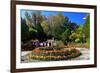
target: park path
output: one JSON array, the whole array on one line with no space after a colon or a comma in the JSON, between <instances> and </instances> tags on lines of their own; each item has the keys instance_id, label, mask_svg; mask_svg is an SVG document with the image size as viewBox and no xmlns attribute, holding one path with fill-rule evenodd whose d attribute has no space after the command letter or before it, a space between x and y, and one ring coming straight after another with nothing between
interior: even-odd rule
<instances>
[{"instance_id":1,"label":"park path","mask_svg":"<svg viewBox=\"0 0 100 73\"><path fill-rule=\"evenodd\" d=\"M90 58L90 49L82 48L83 49L78 48L81 52L83 54L79 56L79 57L71 59L72 60L89 60Z\"/></svg>"}]
</instances>

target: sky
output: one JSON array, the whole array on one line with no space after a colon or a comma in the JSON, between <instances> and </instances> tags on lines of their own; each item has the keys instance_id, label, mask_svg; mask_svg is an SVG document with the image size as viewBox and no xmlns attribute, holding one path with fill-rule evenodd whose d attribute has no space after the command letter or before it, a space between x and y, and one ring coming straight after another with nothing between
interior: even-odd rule
<instances>
[{"instance_id":1,"label":"sky","mask_svg":"<svg viewBox=\"0 0 100 73\"><path fill-rule=\"evenodd\" d=\"M83 25L85 23L86 17L88 13L78 12L65 12L51 11L41 11L41 15L47 16L54 15L60 13L64 16L66 17L67 16L71 22L73 22L79 25ZM25 12L27 11L31 16L32 11L33 11L35 10L21 10L21 17L24 18L25 18Z\"/></svg>"}]
</instances>

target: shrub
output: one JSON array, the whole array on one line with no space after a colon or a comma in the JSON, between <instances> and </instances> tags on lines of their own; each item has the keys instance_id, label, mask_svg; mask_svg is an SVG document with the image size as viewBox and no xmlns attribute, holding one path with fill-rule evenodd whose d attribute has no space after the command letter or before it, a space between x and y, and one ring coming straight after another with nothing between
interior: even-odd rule
<instances>
[{"instance_id":1,"label":"shrub","mask_svg":"<svg viewBox=\"0 0 100 73\"><path fill-rule=\"evenodd\" d=\"M74 48L69 50L67 48L65 51L63 48L58 50L57 47L54 47L54 48L53 47L44 47L44 48L43 47L42 48L38 48L39 49L33 50L33 52L32 52L32 56L31 55L32 59L34 59L34 60L41 60L41 61L58 61L58 60L67 60L67 59L71 59L77 57L81 55L81 52L78 50ZM51 50L48 50L48 48ZM54 48L56 48L55 50ZM53 49L52 48L53 48Z\"/></svg>"}]
</instances>

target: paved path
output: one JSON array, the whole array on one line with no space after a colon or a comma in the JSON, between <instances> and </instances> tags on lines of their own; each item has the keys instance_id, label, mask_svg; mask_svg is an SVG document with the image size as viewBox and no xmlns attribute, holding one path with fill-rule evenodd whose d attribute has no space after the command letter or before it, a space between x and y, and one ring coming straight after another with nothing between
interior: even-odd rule
<instances>
[{"instance_id":1,"label":"paved path","mask_svg":"<svg viewBox=\"0 0 100 73\"><path fill-rule=\"evenodd\" d=\"M70 59L73 60L89 60L90 58L90 50L88 49L83 49L85 48L81 49L77 48L81 51L82 55L76 58Z\"/></svg>"},{"instance_id":2,"label":"paved path","mask_svg":"<svg viewBox=\"0 0 100 73\"><path fill-rule=\"evenodd\" d=\"M33 51L23 51L22 53L21 51L21 56L24 56L32 52Z\"/></svg>"}]
</instances>

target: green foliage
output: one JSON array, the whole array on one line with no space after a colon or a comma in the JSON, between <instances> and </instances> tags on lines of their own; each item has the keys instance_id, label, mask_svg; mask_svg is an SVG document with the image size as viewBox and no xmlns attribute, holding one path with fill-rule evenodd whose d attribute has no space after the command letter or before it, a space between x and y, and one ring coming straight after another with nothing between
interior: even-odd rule
<instances>
[{"instance_id":1,"label":"green foliage","mask_svg":"<svg viewBox=\"0 0 100 73\"><path fill-rule=\"evenodd\" d=\"M41 24L42 20L43 22L43 17L41 15L41 11L33 11L31 15L32 15L32 18L28 12L25 12L25 15L24 24L22 20L21 22L23 26L22 27L22 32L21 30L22 34L21 34L24 40L25 38L26 40L29 39L39 39L40 41L46 39L46 37L45 39L46 35L43 30L43 29L40 24ZM27 36L28 34L28 38Z\"/></svg>"},{"instance_id":2,"label":"green foliage","mask_svg":"<svg viewBox=\"0 0 100 73\"><path fill-rule=\"evenodd\" d=\"M70 36L71 41L75 42L75 41L78 37L79 35L77 33L73 32Z\"/></svg>"},{"instance_id":3,"label":"green foliage","mask_svg":"<svg viewBox=\"0 0 100 73\"><path fill-rule=\"evenodd\" d=\"M90 15L88 13L86 20L86 21L83 27L83 32L85 40L85 42L89 48L90 44Z\"/></svg>"},{"instance_id":4,"label":"green foliage","mask_svg":"<svg viewBox=\"0 0 100 73\"><path fill-rule=\"evenodd\" d=\"M25 19L22 19L21 17L21 39L22 41L27 39L28 37L29 39L29 30L28 32L29 28L26 24L26 23Z\"/></svg>"},{"instance_id":5,"label":"green foliage","mask_svg":"<svg viewBox=\"0 0 100 73\"><path fill-rule=\"evenodd\" d=\"M41 16L41 11L32 11L32 13L30 14L27 12L25 12L25 19L21 19L21 34L22 40L33 39L38 39L40 41L44 41L50 38L54 38L54 40L60 41L64 43L62 44L73 43L87 43L89 44L90 42L90 38L89 40L90 36L90 17L88 14L87 17L86 21L83 25L83 26L78 25L75 23L70 21L68 17L63 16L60 12L57 14L51 15L47 17L42 15Z\"/></svg>"},{"instance_id":6,"label":"green foliage","mask_svg":"<svg viewBox=\"0 0 100 73\"><path fill-rule=\"evenodd\" d=\"M61 37L63 38L61 38L64 43L64 44L68 44L66 43L69 42L69 36L71 32L69 29L67 29L62 33Z\"/></svg>"},{"instance_id":7,"label":"green foliage","mask_svg":"<svg viewBox=\"0 0 100 73\"><path fill-rule=\"evenodd\" d=\"M60 25L53 27L52 30L52 36L55 38L53 39L61 40L62 39L61 35L64 31L65 28Z\"/></svg>"},{"instance_id":8,"label":"green foliage","mask_svg":"<svg viewBox=\"0 0 100 73\"><path fill-rule=\"evenodd\" d=\"M26 19L30 19L30 16L28 12L25 12Z\"/></svg>"},{"instance_id":9,"label":"green foliage","mask_svg":"<svg viewBox=\"0 0 100 73\"><path fill-rule=\"evenodd\" d=\"M56 47L63 47L64 45L64 43L60 40L58 41L56 41Z\"/></svg>"},{"instance_id":10,"label":"green foliage","mask_svg":"<svg viewBox=\"0 0 100 73\"><path fill-rule=\"evenodd\" d=\"M46 35L43 30L42 26L39 24L37 24L37 39L38 37L39 41L43 41L46 40Z\"/></svg>"},{"instance_id":11,"label":"green foliage","mask_svg":"<svg viewBox=\"0 0 100 73\"><path fill-rule=\"evenodd\" d=\"M81 43L85 41L85 37L84 39L82 31L83 30L83 26L79 26L76 30L75 32L77 35L77 36L75 40L76 43Z\"/></svg>"},{"instance_id":12,"label":"green foliage","mask_svg":"<svg viewBox=\"0 0 100 73\"><path fill-rule=\"evenodd\" d=\"M45 19L41 24L42 27L44 32L48 35L46 36L50 36L51 34L51 29L49 24Z\"/></svg>"},{"instance_id":13,"label":"green foliage","mask_svg":"<svg viewBox=\"0 0 100 73\"><path fill-rule=\"evenodd\" d=\"M72 31L75 31L78 27L78 25L77 24L70 21L68 17L65 17L64 24L63 23L64 26Z\"/></svg>"},{"instance_id":14,"label":"green foliage","mask_svg":"<svg viewBox=\"0 0 100 73\"><path fill-rule=\"evenodd\" d=\"M47 21L51 21L48 23L52 23L50 25L50 30L51 28L50 32L51 30L51 35L55 38L53 39L61 40L61 35L65 30L64 25L63 27L64 20L64 16L61 14L57 14L49 17L51 18L51 19Z\"/></svg>"},{"instance_id":15,"label":"green foliage","mask_svg":"<svg viewBox=\"0 0 100 73\"><path fill-rule=\"evenodd\" d=\"M84 33L86 38L89 38L90 36L90 16L88 15L86 19L86 21L83 27L83 33Z\"/></svg>"},{"instance_id":16,"label":"green foliage","mask_svg":"<svg viewBox=\"0 0 100 73\"><path fill-rule=\"evenodd\" d=\"M86 41L87 46L90 47L90 38L87 38Z\"/></svg>"},{"instance_id":17,"label":"green foliage","mask_svg":"<svg viewBox=\"0 0 100 73\"><path fill-rule=\"evenodd\" d=\"M29 27L29 32L37 32L37 30L35 28L31 27Z\"/></svg>"},{"instance_id":18,"label":"green foliage","mask_svg":"<svg viewBox=\"0 0 100 73\"><path fill-rule=\"evenodd\" d=\"M33 21L34 26L36 26L36 25L41 23L43 20L43 18L41 14L41 11L32 11L32 18L31 18Z\"/></svg>"},{"instance_id":19,"label":"green foliage","mask_svg":"<svg viewBox=\"0 0 100 73\"><path fill-rule=\"evenodd\" d=\"M33 27L31 27L33 26L29 27L29 31L28 29L30 37L28 38L33 39L37 38L36 37L37 30Z\"/></svg>"},{"instance_id":20,"label":"green foliage","mask_svg":"<svg viewBox=\"0 0 100 73\"><path fill-rule=\"evenodd\" d=\"M83 29L83 26L79 26L75 31L71 33L70 38L71 41L77 43L84 43L86 40L84 36L84 33L82 33Z\"/></svg>"}]
</instances>

